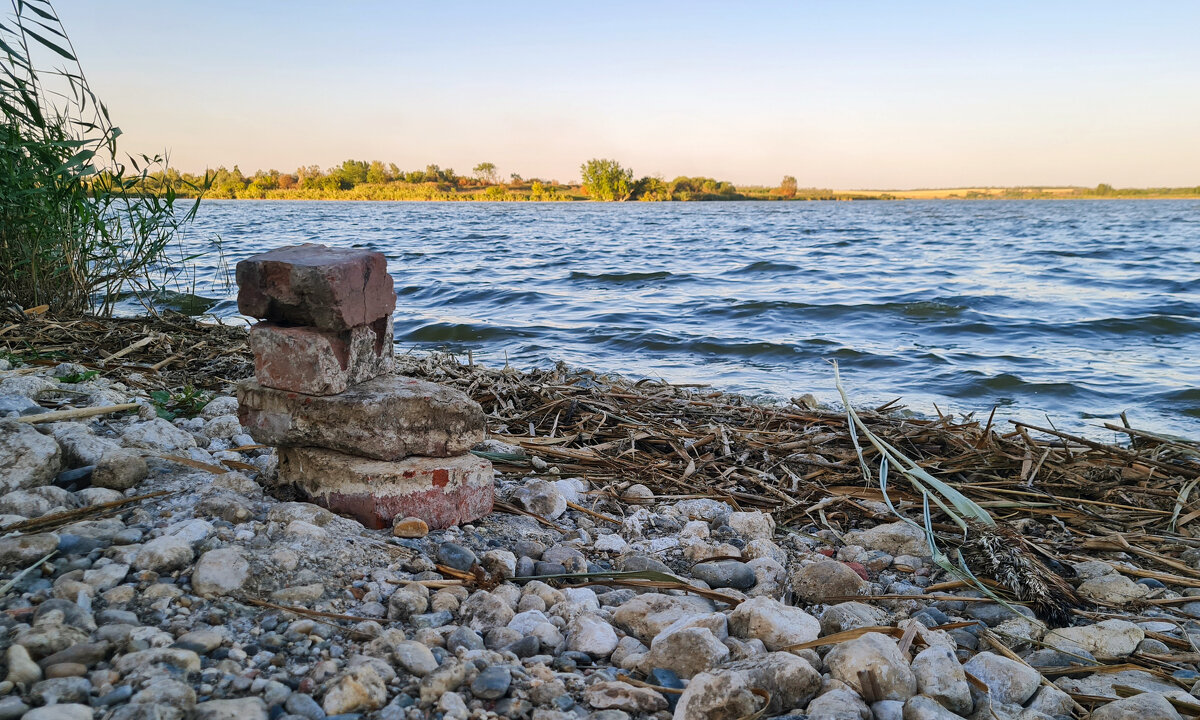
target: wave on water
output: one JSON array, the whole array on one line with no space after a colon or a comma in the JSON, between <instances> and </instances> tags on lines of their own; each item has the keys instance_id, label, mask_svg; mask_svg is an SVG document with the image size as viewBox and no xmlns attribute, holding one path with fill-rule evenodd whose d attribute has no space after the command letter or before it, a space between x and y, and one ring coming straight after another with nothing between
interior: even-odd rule
<instances>
[{"instance_id":1,"label":"wave on water","mask_svg":"<svg viewBox=\"0 0 1200 720\"><path fill-rule=\"evenodd\" d=\"M580 271L571 271L568 276L567 280L578 281L584 281L617 285L633 283L644 283L657 280L682 279L681 275L665 271L641 272L620 272L592 273Z\"/></svg>"}]
</instances>

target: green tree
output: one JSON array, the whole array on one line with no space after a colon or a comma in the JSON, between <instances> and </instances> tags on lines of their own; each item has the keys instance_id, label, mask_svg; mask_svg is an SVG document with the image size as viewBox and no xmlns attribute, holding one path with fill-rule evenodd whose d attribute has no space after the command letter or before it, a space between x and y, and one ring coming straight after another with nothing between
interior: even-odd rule
<instances>
[{"instance_id":1,"label":"green tree","mask_svg":"<svg viewBox=\"0 0 1200 720\"><path fill-rule=\"evenodd\" d=\"M473 174L481 183L488 184L495 184L498 178L496 164L489 162L481 162L473 168Z\"/></svg>"},{"instance_id":2,"label":"green tree","mask_svg":"<svg viewBox=\"0 0 1200 720\"><path fill-rule=\"evenodd\" d=\"M602 159L592 159L581 165L581 174L582 184L588 195L597 200L606 201L623 201L628 199L633 189L633 173L631 169L623 168L616 160Z\"/></svg>"},{"instance_id":3,"label":"green tree","mask_svg":"<svg viewBox=\"0 0 1200 720\"><path fill-rule=\"evenodd\" d=\"M367 162L348 159L342 165L336 172L330 174L337 176L341 186L347 189L359 184L366 183L369 166Z\"/></svg>"},{"instance_id":4,"label":"green tree","mask_svg":"<svg viewBox=\"0 0 1200 720\"><path fill-rule=\"evenodd\" d=\"M797 181L795 177L789 175L785 175L782 180L778 191L780 195L786 198L794 198L797 193Z\"/></svg>"},{"instance_id":5,"label":"green tree","mask_svg":"<svg viewBox=\"0 0 1200 720\"><path fill-rule=\"evenodd\" d=\"M381 161L376 160L371 162L366 173L366 182L374 184L382 184L387 182L390 178L387 170Z\"/></svg>"}]
</instances>

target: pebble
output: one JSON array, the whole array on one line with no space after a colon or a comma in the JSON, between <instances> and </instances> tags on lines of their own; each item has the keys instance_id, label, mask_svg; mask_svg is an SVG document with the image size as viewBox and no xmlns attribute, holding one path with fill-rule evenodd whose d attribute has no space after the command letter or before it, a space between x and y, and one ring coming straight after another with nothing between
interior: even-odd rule
<instances>
[{"instance_id":1,"label":"pebble","mask_svg":"<svg viewBox=\"0 0 1200 720\"><path fill-rule=\"evenodd\" d=\"M470 688L472 694L476 697L486 700L494 700L502 697L508 692L512 679L511 671L506 667L499 664L485 669L472 681Z\"/></svg>"},{"instance_id":2,"label":"pebble","mask_svg":"<svg viewBox=\"0 0 1200 720\"><path fill-rule=\"evenodd\" d=\"M841 598L863 594L869 585L854 570L843 563L833 560L821 560L796 569L791 573L790 580L791 587L797 598L806 603L825 603L827 598Z\"/></svg>"},{"instance_id":3,"label":"pebble","mask_svg":"<svg viewBox=\"0 0 1200 720\"><path fill-rule=\"evenodd\" d=\"M403 538L422 538L429 534L429 528L427 523L419 518L411 517L403 517L395 520L393 526L393 536Z\"/></svg>"},{"instance_id":4,"label":"pebble","mask_svg":"<svg viewBox=\"0 0 1200 720\"><path fill-rule=\"evenodd\" d=\"M477 562L477 557L471 550L456 543L447 542L440 544L437 555L439 563L463 571L469 571Z\"/></svg>"},{"instance_id":5,"label":"pebble","mask_svg":"<svg viewBox=\"0 0 1200 720\"><path fill-rule=\"evenodd\" d=\"M732 560L719 561L721 562L700 563L692 567L691 572L692 577L703 581L713 588L725 588L748 589L756 583L756 577L753 568L743 562Z\"/></svg>"}]
</instances>

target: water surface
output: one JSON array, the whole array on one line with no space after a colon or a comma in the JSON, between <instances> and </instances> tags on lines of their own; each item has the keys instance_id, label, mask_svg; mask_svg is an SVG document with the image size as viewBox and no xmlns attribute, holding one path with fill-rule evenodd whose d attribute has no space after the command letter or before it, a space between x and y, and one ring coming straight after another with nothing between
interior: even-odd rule
<instances>
[{"instance_id":1,"label":"water surface","mask_svg":"<svg viewBox=\"0 0 1200 720\"><path fill-rule=\"evenodd\" d=\"M819 203L477 203L205 202L187 238L198 249L219 233L228 266L254 252L304 241L372 248L387 254L399 297L395 321L398 349L450 349L489 364L526 367L564 360L572 365L785 398L812 391L821 400L836 400L829 360L837 359L854 398L870 404L901 396L913 410L987 414L997 404L997 416L1065 427L1105 438L1099 425L1126 410L1135 427L1200 437L1200 201L962 201ZM236 315L232 289L222 284L226 271L211 254L201 261L198 293L222 300L212 308L217 315Z\"/></svg>"}]
</instances>

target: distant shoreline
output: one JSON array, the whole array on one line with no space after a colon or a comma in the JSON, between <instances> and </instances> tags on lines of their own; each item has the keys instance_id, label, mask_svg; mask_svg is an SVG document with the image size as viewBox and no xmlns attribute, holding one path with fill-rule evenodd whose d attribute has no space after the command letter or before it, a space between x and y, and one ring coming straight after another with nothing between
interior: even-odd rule
<instances>
[{"instance_id":1,"label":"distant shoreline","mask_svg":"<svg viewBox=\"0 0 1200 720\"><path fill-rule=\"evenodd\" d=\"M1058 201L1149 200L1200 200L1200 193L1178 194L1049 195L1021 195L1013 194L969 195L953 192L938 194L933 191L836 191L836 197L791 198L766 197L714 198L683 201L659 201L668 204L693 203L786 202L889 202L932 200L961 201L980 200L989 201L1022 200ZM584 197L573 197L548 200L520 196L503 198L485 197L478 193L464 194L454 197L411 198L363 197L347 190L347 192L315 196L304 193L270 194L265 197L225 197L205 195L204 200L239 201L245 202L266 201L299 202L416 202L527 203L602 203L607 202ZM627 204L643 204L643 201L631 200Z\"/></svg>"}]
</instances>

